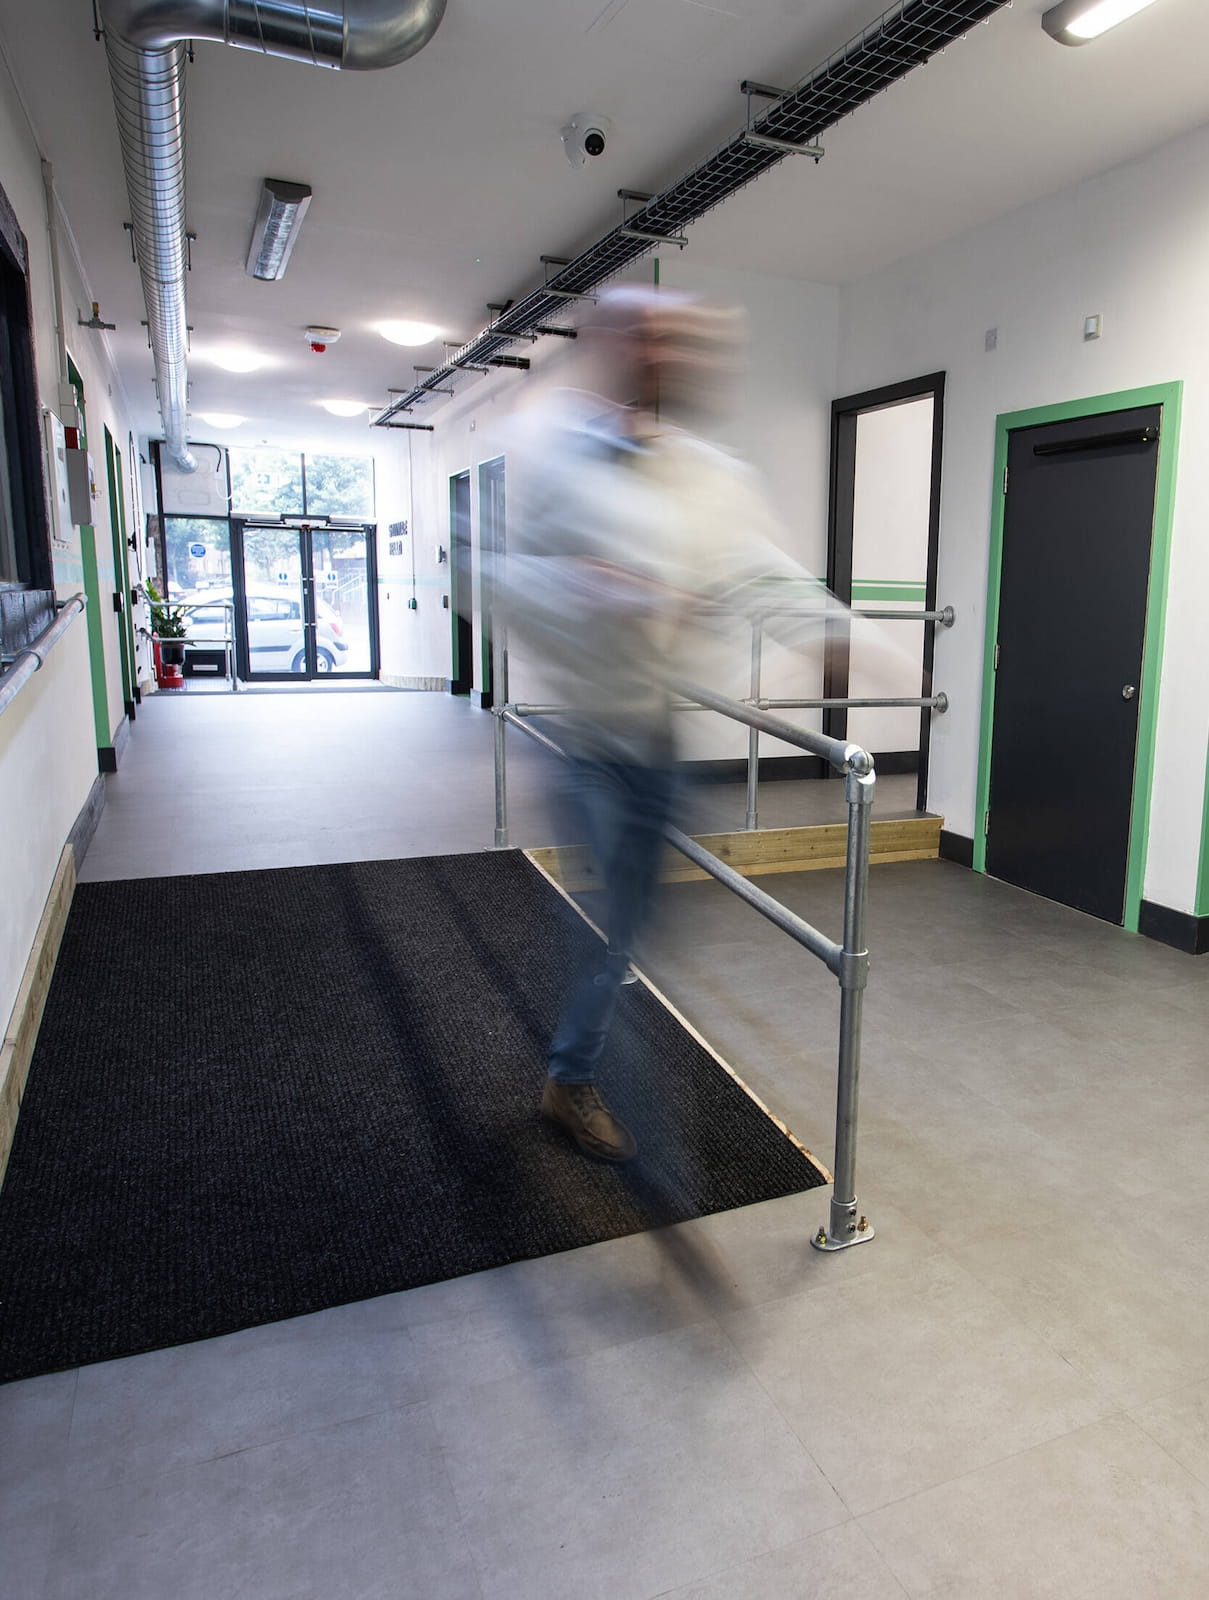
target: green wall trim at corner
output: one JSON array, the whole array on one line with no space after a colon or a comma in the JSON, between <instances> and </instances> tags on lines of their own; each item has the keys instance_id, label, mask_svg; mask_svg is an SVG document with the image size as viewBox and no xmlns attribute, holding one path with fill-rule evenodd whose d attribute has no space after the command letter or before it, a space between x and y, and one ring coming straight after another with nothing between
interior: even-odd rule
<instances>
[{"instance_id":1,"label":"green wall trim at corner","mask_svg":"<svg viewBox=\"0 0 1209 1600\"><path fill-rule=\"evenodd\" d=\"M89 647L91 686L97 748L109 746L111 739L108 723L108 704L103 627L97 560L95 530L92 525L81 525L79 529L85 591L87 596L86 617Z\"/></svg>"},{"instance_id":2,"label":"green wall trim at corner","mask_svg":"<svg viewBox=\"0 0 1209 1600\"><path fill-rule=\"evenodd\" d=\"M994 656L1000 604L1005 498L1003 487L1011 431L1155 404L1164 408L1156 475L1150 575L1148 591L1123 927L1137 932L1145 877L1171 541L1181 424L1183 382L1176 381L998 415L996 425L982 687L973 866L977 872L986 873L986 819L989 808L994 701ZM1209 794L1201 859L1201 881L1204 886L1209 845Z\"/></svg>"},{"instance_id":3,"label":"green wall trim at corner","mask_svg":"<svg viewBox=\"0 0 1209 1600\"><path fill-rule=\"evenodd\" d=\"M1201 847L1196 900L1196 915L1209 918L1209 752L1207 750Z\"/></svg>"}]
</instances>

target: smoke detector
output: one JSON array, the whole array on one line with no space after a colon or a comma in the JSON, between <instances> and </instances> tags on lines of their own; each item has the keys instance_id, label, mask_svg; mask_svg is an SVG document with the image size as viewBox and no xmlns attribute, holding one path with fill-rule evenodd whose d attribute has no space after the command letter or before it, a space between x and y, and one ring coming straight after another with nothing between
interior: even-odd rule
<instances>
[{"instance_id":1,"label":"smoke detector","mask_svg":"<svg viewBox=\"0 0 1209 1600\"><path fill-rule=\"evenodd\" d=\"M328 346L338 341L341 335L341 330L335 328L318 326L309 326L304 331L304 335L314 353L320 354L324 353Z\"/></svg>"}]
</instances>

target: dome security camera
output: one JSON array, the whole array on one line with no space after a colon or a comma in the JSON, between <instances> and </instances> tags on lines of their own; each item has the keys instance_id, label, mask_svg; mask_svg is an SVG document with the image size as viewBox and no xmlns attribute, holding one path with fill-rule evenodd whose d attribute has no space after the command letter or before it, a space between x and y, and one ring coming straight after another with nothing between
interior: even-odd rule
<instances>
[{"instance_id":1,"label":"dome security camera","mask_svg":"<svg viewBox=\"0 0 1209 1600\"><path fill-rule=\"evenodd\" d=\"M582 112L576 115L560 132L567 161L573 166L584 166L590 158L597 158L604 153L612 127L610 120L595 113Z\"/></svg>"}]
</instances>

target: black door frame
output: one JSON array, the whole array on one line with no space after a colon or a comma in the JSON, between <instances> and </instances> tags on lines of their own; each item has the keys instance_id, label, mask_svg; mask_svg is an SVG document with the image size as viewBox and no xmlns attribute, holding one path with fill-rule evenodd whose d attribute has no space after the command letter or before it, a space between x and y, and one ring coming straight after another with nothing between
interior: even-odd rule
<instances>
[{"instance_id":1,"label":"black door frame","mask_svg":"<svg viewBox=\"0 0 1209 1600\"><path fill-rule=\"evenodd\" d=\"M925 610L937 610L937 582L943 443L945 372L938 372L837 399L832 404L827 586L842 601L851 605L854 501L855 497L857 425L859 415L930 397L933 401L932 444ZM823 698L845 698L849 689L849 654L846 638L836 629L824 674ZM921 710L916 804L919 810L926 809L932 712ZM921 686L921 697L932 693L935 627L924 623ZM847 739L848 711L840 709L823 713L823 731L834 738Z\"/></svg>"},{"instance_id":2,"label":"black door frame","mask_svg":"<svg viewBox=\"0 0 1209 1600\"><path fill-rule=\"evenodd\" d=\"M480 464L478 469L479 489L480 660L481 690L472 691L473 703L483 709L490 709L494 703L495 683L494 640L494 616L496 564L504 555L506 543L506 493L505 458L501 455ZM506 697L506 685L501 690Z\"/></svg>"},{"instance_id":3,"label":"black door frame","mask_svg":"<svg viewBox=\"0 0 1209 1600\"><path fill-rule=\"evenodd\" d=\"M451 612L450 667L446 690L452 695L470 695L473 687L473 657L474 647L471 501L471 470L467 468L449 478L449 604Z\"/></svg>"},{"instance_id":4,"label":"black door frame","mask_svg":"<svg viewBox=\"0 0 1209 1600\"><path fill-rule=\"evenodd\" d=\"M1168 569L1172 540L1184 384L1178 380L997 415L992 491L978 768L971 863L975 871L986 872L986 821L989 805L995 678L994 654L998 629L1007 458L1010 434L1015 430L1052 422L1095 417L1106 412L1153 404L1163 407L1142 674L1139 688L1140 706L1124 928L1178 944L1178 938L1168 936L1168 920L1181 915L1143 899L1147 863L1161 668L1164 641Z\"/></svg>"},{"instance_id":5,"label":"black door frame","mask_svg":"<svg viewBox=\"0 0 1209 1600\"><path fill-rule=\"evenodd\" d=\"M377 597L376 524L362 523L366 544L366 593L370 654L369 669L356 671L337 668L329 673L318 673L317 639L312 532L323 524L323 519L296 518L284 523L257 516L229 517L232 588L235 602L234 631L237 675L242 681L292 684L337 678L341 680L372 680L378 677L380 662L380 633ZM299 539L304 642L306 669L302 674L290 671L252 672L250 661L244 557L244 532L247 527L297 532ZM346 525L337 531L353 531Z\"/></svg>"}]
</instances>

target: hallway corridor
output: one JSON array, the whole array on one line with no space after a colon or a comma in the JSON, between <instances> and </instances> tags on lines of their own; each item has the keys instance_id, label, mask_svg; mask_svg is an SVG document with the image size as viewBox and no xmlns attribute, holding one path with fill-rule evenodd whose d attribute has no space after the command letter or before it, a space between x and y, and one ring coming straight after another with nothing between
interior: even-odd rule
<instances>
[{"instance_id":1,"label":"hallway corridor","mask_svg":"<svg viewBox=\"0 0 1209 1600\"><path fill-rule=\"evenodd\" d=\"M869 1247L824 1257L808 1241L827 1211L823 1190L185 1346L0 1387L0 1540L5 1600L904 1600L1195 1600L1209 1592L1209 1189L1203 1144L1209 1098L1209 965L941 861L874 867L857 1192L878 1233ZM95 880L485 849L493 836L491 718L440 694L298 693L156 697L144 705L80 877ZM838 990L827 972L712 881L668 888L644 970L820 1159L831 1160ZM514 844L549 843L547 757L514 738L508 747ZM840 874L819 872L765 878L763 886L828 932L840 921ZM768 783L761 794L765 826L833 818L841 784ZM700 790L690 798L693 828L741 826L739 785ZM913 778L881 783L876 817L913 805Z\"/></svg>"}]
</instances>

